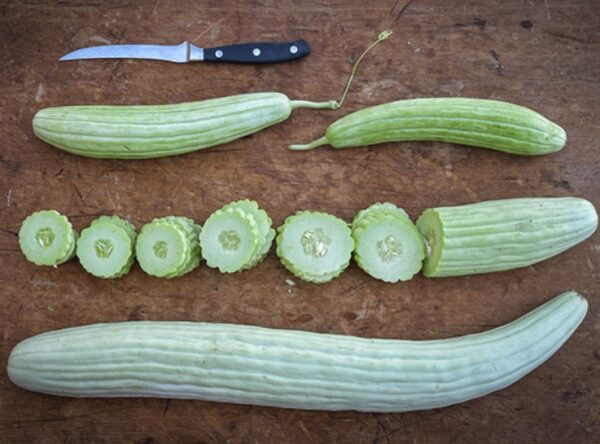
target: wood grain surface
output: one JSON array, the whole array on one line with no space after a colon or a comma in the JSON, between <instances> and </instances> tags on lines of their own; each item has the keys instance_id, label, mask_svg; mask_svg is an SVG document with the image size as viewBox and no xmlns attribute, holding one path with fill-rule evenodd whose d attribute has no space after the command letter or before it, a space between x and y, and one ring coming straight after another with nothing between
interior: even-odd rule
<instances>
[{"instance_id":1,"label":"wood grain surface","mask_svg":"<svg viewBox=\"0 0 600 444\"><path fill-rule=\"evenodd\" d=\"M160 280L146 275L136 266L123 280L103 281L86 274L75 259L57 269L32 266L20 253L16 235L22 219L35 210L51 208L65 213L79 231L99 214L119 214L139 226L155 217L176 214L202 221L213 211L234 198L255 198L279 225L287 215L301 209L322 210L350 220L358 210L376 201L394 201L416 218L426 207L522 196L582 196L600 206L600 3L591 0L479 1L261 1L0 1L0 359L3 369L12 346L26 337L49 330L95 322L149 319L228 322L385 338L443 338L485 330L510 321L566 289L576 289L588 298L591 310L581 327L553 358L513 386L483 398L445 409L403 414L377 414L310 412L203 402L148 399L70 399L30 393L15 387L0 371L0 442L121 442L144 443L195 442L424 442L598 442L600 431L600 280L600 235L548 261L524 269L487 275L429 280L420 276L394 286L371 279L353 264L340 278L321 286L300 282L283 269L273 252L257 269L227 276L204 266L177 280ZM384 28L395 33L365 58L344 108L337 111L296 110L287 122L230 144L182 156L144 161L95 160L67 154L38 140L31 131L32 115L42 107L75 104L155 104L197 100L253 91L280 91L294 99L323 100L339 98L353 61ZM363 107L403 98L445 96L493 98L529 106L562 125L569 135L565 150L545 157L524 158L486 150L439 143L401 143L340 151L324 148L308 152L289 152L286 145L313 140L336 118ZM267 66L176 64L131 60L58 63L58 56L79 47L108 43L177 43L186 39L204 47L254 40L308 39L314 52L299 62Z\"/></svg>"}]
</instances>

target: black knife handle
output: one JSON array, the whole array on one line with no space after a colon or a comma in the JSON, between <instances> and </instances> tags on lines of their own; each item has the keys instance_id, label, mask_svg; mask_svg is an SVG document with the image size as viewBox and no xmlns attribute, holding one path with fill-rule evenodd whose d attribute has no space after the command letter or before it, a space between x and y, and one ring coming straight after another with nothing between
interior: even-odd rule
<instances>
[{"instance_id":1,"label":"black knife handle","mask_svg":"<svg viewBox=\"0 0 600 444\"><path fill-rule=\"evenodd\" d=\"M292 42L282 43L249 43L230 45L204 49L204 61L215 62L244 63L260 64L269 63L275 63L294 60L304 57L310 53L310 48L308 44L305 40L300 39Z\"/></svg>"}]
</instances>

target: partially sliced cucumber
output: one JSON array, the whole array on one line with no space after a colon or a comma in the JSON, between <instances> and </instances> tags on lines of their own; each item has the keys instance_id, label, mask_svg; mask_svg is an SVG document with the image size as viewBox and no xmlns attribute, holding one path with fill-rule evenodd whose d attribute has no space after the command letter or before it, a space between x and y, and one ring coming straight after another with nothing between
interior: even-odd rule
<instances>
[{"instance_id":1,"label":"partially sliced cucumber","mask_svg":"<svg viewBox=\"0 0 600 444\"><path fill-rule=\"evenodd\" d=\"M343 220L329 214L318 212L300 211L286 219L283 225L278 229L279 233L277 240L277 253L283 265L291 272L298 277L311 282L322 283L329 281L343 272L348 266L354 246L350 228Z\"/></svg>"},{"instance_id":2,"label":"partially sliced cucumber","mask_svg":"<svg viewBox=\"0 0 600 444\"><path fill-rule=\"evenodd\" d=\"M134 240L128 227L125 229L127 222L117 217L105 217L96 220L87 228L83 230L77 244L77 255L81 264L86 271L97 277L111 279L121 277L128 273L133 263L134 251Z\"/></svg>"},{"instance_id":3,"label":"partially sliced cucumber","mask_svg":"<svg viewBox=\"0 0 600 444\"><path fill-rule=\"evenodd\" d=\"M379 206L363 210L363 216L354 220L352 233L355 241L354 258L360 268L373 277L391 283L408 280L421 270L425 254L425 245L421 235L403 209L387 206Z\"/></svg>"},{"instance_id":4,"label":"partially sliced cucumber","mask_svg":"<svg viewBox=\"0 0 600 444\"><path fill-rule=\"evenodd\" d=\"M206 220L199 237L203 256L210 267L217 268L222 272L230 273L239 271L254 260L261 247L262 240L259 227L254 217L239 208L235 207L217 210Z\"/></svg>"},{"instance_id":5,"label":"partially sliced cucumber","mask_svg":"<svg viewBox=\"0 0 600 444\"><path fill-rule=\"evenodd\" d=\"M22 224L19 233L19 244L22 251L26 258L31 262L38 265L54 266L65 262L73 257L75 253L75 247L77 239L77 233L73 228L67 217L54 210L43 210L32 214L25 219Z\"/></svg>"},{"instance_id":6,"label":"partially sliced cucumber","mask_svg":"<svg viewBox=\"0 0 600 444\"><path fill-rule=\"evenodd\" d=\"M137 259L140 266L146 273L158 277L172 278L179 276L182 271L185 270L190 261L192 248L190 240L186 232L180 228L177 224L170 223L163 219L156 219L150 223L143 226L137 239L136 246Z\"/></svg>"}]
</instances>

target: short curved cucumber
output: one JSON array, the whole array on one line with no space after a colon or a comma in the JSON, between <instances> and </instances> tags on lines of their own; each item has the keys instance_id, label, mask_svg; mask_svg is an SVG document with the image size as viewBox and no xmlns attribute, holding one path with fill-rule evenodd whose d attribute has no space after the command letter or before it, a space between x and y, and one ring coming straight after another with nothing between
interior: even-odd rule
<instances>
[{"instance_id":1,"label":"short curved cucumber","mask_svg":"<svg viewBox=\"0 0 600 444\"><path fill-rule=\"evenodd\" d=\"M554 256L583 241L593 234L598 225L598 216L593 205L585 199L570 197L560 198L521 198L490 201L452 207L440 207L425 210L416 223L427 244L427 252L423 272L428 277L456 276L500 271L529 266Z\"/></svg>"},{"instance_id":2,"label":"short curved cucumber","mask_svg":"<svg viewBox=\"0 0 600 444\"><path fill-rule=\"evenodd\" d=\"M42 210L31 214L23 221L19 233L19 244L22 251L26 258L31 262L37 265L54 266L65 262L74 256L77 238L77 233L73 228L67 217L54 210Z\"/></svg>"},{"instance_id":3,"label":"short curved cucumber","mask_svg":"<svg viewBox=\"0 0 600 444\"><path fill-rule=\"evenodd\" d=\"M358 214L352 225L352 233L355 243L354 258L360 268L373 277L391 283L408 280L421 270L425 252L425 246L421 235L404 210L397 208L392 204L384 205L376 204Z\"/></svg>"},{"instance_id":4,"label":"short curved cucumber","mask_svg":"<svg viewBox=\"0 0 600 444\"><path fill-rule=\"evenodd\" d=\"M290 150L305 150L328 144L334 148L342 148L364 146L389 142L412 141L440 141L492 149L520 155L540 155L555 152L561 149L566 143L566 133L561 127L534 111L525 107L501 101L469 98L422 98L396 101L362 109L339 119L329 126L324 136L306 145L291 145Z\"/></svg>"},{"instance_id":5,"label":"short curved cucumber","mask_svg":"<svg viewBox=\"0 0 600 444\"><path fill-rule=\"evenodd\" d=\"M277 239L277 253L283 265L296 276L304 280L317 283L325 283L340 275L346 269L349 264L354 245L350 229L344 221L332 215L320 212L300 211L286 219L283 225L278 229L279 233Z\"/></svg>"},{"instance_id":6,"label":"short curved cucumber","mask_svg":"<svg viewBox=\"0 0 600 444\"><path fill-rule=\"evenodd\" d=\"M95 220L90 226L82 231L77 243L76 253L83 268L91 274L97 277L109 279L122 277L128 273L133 263L134 251L134 239L126 227L129 223L115 216Z\"/></svg>"},{"instance_id":7,"label":"short curved cucumber","mask_svg":"<svg viewBox=\"0 0 600 444\"><path fill-rule=\"evenodd\" d=\"M143 270L149 274L158 277L170 278L179 276L189 263L192 249L191 242L186 232L175 224L161 219L156 219L150 223L143 226L137 239L136 248L137 260Z\"/></svg>"},{"instance_id":8,"label":"short curved cucumber","mask_svg":"<svg viewBox=\"0 0 600 444\"><path fill-rule=\"evenodd\" d=\"M221 272L230 273L240 271L252 261L260 251L262 238L258 225L254 217L239 208L232 208L220 209L211 214L205 222L199 237L203 255L208 265L213 268L218 268Z\"/></svg>"}]
</instances>

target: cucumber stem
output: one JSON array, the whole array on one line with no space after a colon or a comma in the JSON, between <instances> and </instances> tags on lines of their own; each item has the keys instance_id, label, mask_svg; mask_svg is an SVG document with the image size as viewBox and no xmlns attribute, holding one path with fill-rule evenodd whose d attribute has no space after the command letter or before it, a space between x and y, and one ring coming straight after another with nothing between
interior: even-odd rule
<instances>
[{"instance_id":1,"label":"cucumber stem","mask_svg":"<svg viewBox=\"0 0 600 444\"><path fill-rule=\"evenodd\" d=\"M335 109L339 108L339 104L335 100L331 100L326 102L316 102L301 100L292 100L291 105L292 109L302 108L321 109Z\"/></svg>"},{"instance_id":2,"label":"cucumber stem","mask_svg":"<svg viewBox=\"0 0 600 444\"><path fill-rule=\"evenodd\" d=\"M320 138L319 138L308 144L298 144L290 145L288 148L291 150L295 150L299 151L304 150L310 150L317 147L328 144L327 138L324 136Z\"/></svg>"},{"instance_id":3,"label":"cucumber stem","mask_svg":"<svg viewBox=\"0 0 600 444\"><path fill-rule=\"evenodd\" d=\"M389 38L392 33L393 32L389 30L385 30L379 34L378 39L369 45L364 51L355 63L351 72L351 74L343 92L341 99L337 102L338 104L336 109L341 107L345 100L355 75L357 69L359 65L362 60L370 50L380 42Z\"/></svg>"}]
</instances>

